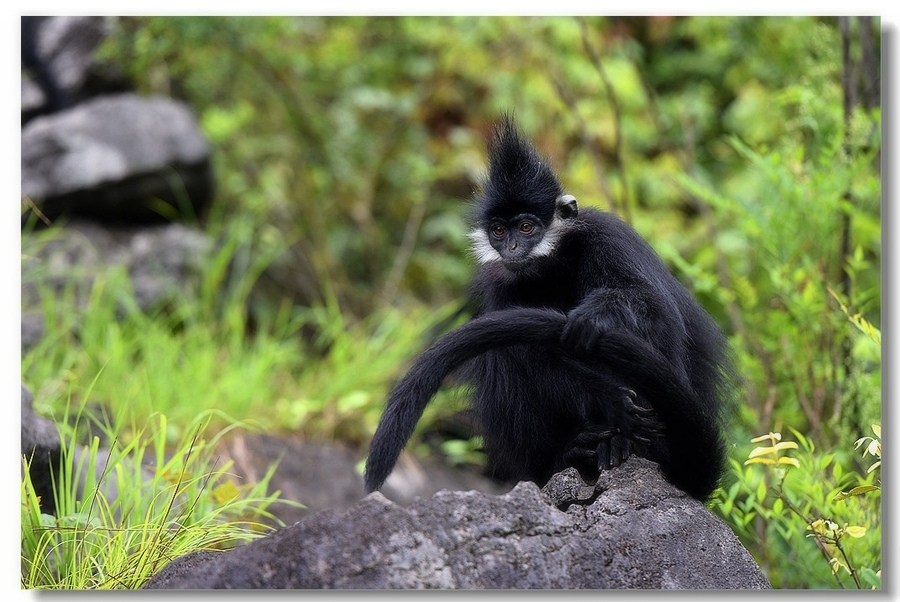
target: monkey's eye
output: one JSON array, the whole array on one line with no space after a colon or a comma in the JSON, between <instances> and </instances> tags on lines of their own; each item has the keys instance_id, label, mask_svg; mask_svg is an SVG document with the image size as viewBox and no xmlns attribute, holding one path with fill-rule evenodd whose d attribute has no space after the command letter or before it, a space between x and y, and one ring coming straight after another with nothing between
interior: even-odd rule
<instances>
[{"instance_id":1,"label":"monkey's eye","mask_svg":"<svg viewBox=\"0 0 900 602\"><path fill-rule=\"evenodd\" d=\"M498 238L505 236L506 230L503 226L499 225L493 225L490 229L491 234Z\"/></svg>"},{"instance_id":2,"label":"monkey's eye","mask_svg":"<svg viewBox=\"0 0 900 602\"><path fill-rule=\"evenodd\" d=\"M528 221L522 221L519 226L519 230L524 234L531 234L534 230L535 227L533 223Z\"/></svg>"}]
</instances>

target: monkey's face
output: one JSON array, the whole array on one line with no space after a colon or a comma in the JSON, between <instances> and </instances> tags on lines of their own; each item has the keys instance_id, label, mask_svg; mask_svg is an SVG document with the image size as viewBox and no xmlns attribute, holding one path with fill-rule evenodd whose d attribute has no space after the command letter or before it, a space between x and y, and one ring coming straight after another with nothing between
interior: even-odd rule
<instances>
[{"instance_id":1,"label":"monkey's face","mask_svg":"<svg viewBox=\"0 0 900 602\"><path fill-rule=\"evenodd\" d=\"M548 224L532 213L521 213L509 218L494 216L485 225L478 228L470 234L473 244L473 250L479 263L500 262L509 270L515 272L521 271L537 258L546 257L552 254L566 225L577 216L577 207L574 196L564 195L555 200L556 210Z\"/></svg>"},{"instance_id":2,"label":"monkey's face","mask_svg":"<svg viewBox=\"0 0 900 602\"><path fill-rule=\"evenodd\" d=\"M516 271L524 267L535 254L536 250L544 238L545 230L543 223L536 216L529 214L520 214L508 220L493 219L487 229L487 238L490 245L498 255L501 262L509 269Z\"/></svg>"}]
</instances>

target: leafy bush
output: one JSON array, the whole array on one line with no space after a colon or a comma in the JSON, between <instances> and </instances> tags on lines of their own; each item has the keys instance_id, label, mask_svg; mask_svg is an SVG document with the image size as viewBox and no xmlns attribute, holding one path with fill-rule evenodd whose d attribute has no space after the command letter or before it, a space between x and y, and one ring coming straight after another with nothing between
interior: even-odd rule
<instances>
[{"instance_id":1,"label":"leafy bush","mask_svg":"<svg viewBox=\"0 0 900 602\"><path fill-rule=\"evenodd\" d=\"M782 441L781 433L770 433L750 440L757 446L748 453L749 458L742 464L732 459L735 482L714 501L714 509L729 520L766 571L774 587L798 588L823 588L832 587L881 588L881 511L880 482L877 471L881 462L873 463L863 475L845 470L846 454L819 452L810 439L791 428L796 441ZM876 437L859 438L854 446L858 448L867 442L864 453L880 457L880 426L872 425ZM766 469L762 472L756 468L760 464Z\"/></svg>"}]
</instances>

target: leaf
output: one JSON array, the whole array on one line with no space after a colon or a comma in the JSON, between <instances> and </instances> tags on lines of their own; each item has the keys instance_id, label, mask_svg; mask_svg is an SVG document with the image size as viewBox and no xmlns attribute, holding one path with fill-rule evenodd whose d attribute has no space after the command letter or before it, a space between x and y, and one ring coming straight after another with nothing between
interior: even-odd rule
<instances>
[{"instance_id":1,"label":"leaf","mask_svg":"<svg viewBox=\"0 0 900 602\"><path fill-rule=\"evenodd\" d=\"M829 561L832 567L832 571L836 574L840 568L844 568L849 574L849 570L845 564L837 558L831 558Z\"/></svg>"},{"instance_id":2,"label":"leaf","mask_svg":"<svg viewBox=\"0 0 900 602\"><path fill-rule=\"evenodd\" d=\"M240 492L236 486L231 480L228 480L211 490L210 497L216 504L222 505L238 497Z\"/></svg>"},{"instance_id":3,"label":"leaf","mask_svg":"<svg viewBox=\"0 0 900 602\"><path fill-rule=\"evenodd\" d=\"M773 448L779 451L787 449L797 449L798 447L797 443L792 441L781 442L776 444Z\"/></svg>"},{"instance_id":4,"label":"leaf","mask_svg":"<svg viewBox=\"0 0 900 602\"><path fill-rule=\"evenodd\" d=\"M849 526L844 529L844 532L848 535L855 538L860 538L866 535L866 528L859 526Z\"/></svg>"},{"instance_id":5,"label":"leaf","mask_svg":"<svg viewBox=\"0 0 900 602\"><path fill-rule=\"evenodd\" d=\"M748 456L750 458L754 458L759 456L772 454L774 451L772 447L759 447L752 449Z\"/></svg>"},{"instance_id":6,"label":"leaf","mask_svg":"<svg viewBox=\"0 0 900 602\"><path fill-rule=\"evenodd\" d=\"M751 439L751 443L757 443L770 440L771 441L780 441L782 437L780 433L776 432L776 433L771 432L766 435L759 436Z\"/></svg>"},{"instance_id":7,"label":"leaf","mask_svg":"<svg viewBox=\"0 0 900 602\"><path fill-rule=\"evenodd\" d=\"M881 579L878 573L870 568L866 567L862 567L859 571L861 577L866 584L873 588L880 589L881 587Z\"/></svg>"},{"instance_id":8,"label":"leaf","mask_svg":"<svg viewBox=\"0 0 900 602\"><path fill-rule=\"evenodd\" d=\"M876 486L870 485L864 485L866 486L861 486L853 488L849 493L849 495L860 495L867 492L876 490L880 489Z\"/></svg>"},{"instance_id":9,"label":"leaf","mask_svg":"<svg viewBox=\"0 0 900 602\"><path fill-rule=\"evenodd\" d=\"M769 447L755 447L750 453L748 457L752 458L764 455L777 455L778 452L788 449L797 449L798 445L794 442L788 441L790 442L781 442Z\"/></svg>"},{"instance_id":10,"label":"leaf","mask_svg":"<svg viewBox=\"0 0 900 602\"><path fill-rule=\"evenodd\" d=\"M872 440L866 449L866 453L870 454L874 456L881 457L881 448L880 443L876 440Z\"/></svg>"},{"instance_id":11,"label":"leaf","mask_svg":"<svg viewBox=\"0 0 900 602\"><path fill-rule=\"evenodd\" d=\"M772 508L773 512L777 515L781 514L783 510L784 504L781 498L776 498L773 504Z\"/></svg>"}]
</instances>

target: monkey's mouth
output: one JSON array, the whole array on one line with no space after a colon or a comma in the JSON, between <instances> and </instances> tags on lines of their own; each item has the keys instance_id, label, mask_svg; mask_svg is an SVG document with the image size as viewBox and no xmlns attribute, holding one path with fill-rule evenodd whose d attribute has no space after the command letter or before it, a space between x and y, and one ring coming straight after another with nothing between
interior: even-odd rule
<instances>
[{"instance_id":1,"label":"monkey's mouth","mask_svg":"<svg viewBox=\"0 0 900 602\"><path fill-rule=\"evenodd\" d=\"M528 268L533 262L527 259L503 259L502 263L509 271L518 273Z\"/></svg>"}]
</instances>

